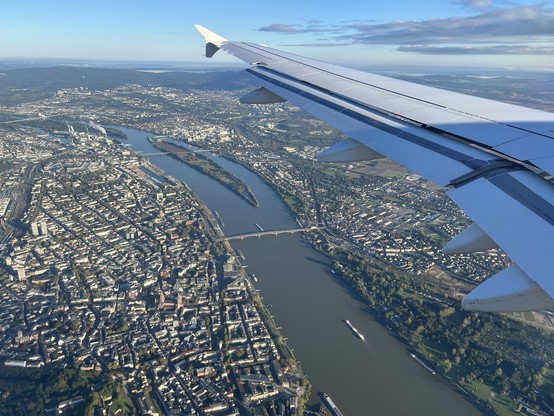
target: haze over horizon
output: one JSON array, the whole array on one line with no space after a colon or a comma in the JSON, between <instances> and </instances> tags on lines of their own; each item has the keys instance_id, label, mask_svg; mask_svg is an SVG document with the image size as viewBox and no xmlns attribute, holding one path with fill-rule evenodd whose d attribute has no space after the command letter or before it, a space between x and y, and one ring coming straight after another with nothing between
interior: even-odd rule
<instances>
[{"instance_id":1,"label":"haze over horizon","mask_svg":"<svg viewBox=\"0 0 554 416\"><path fill-rule=\"evenodd\" d=\"M35 0L23 0L4 5L0 21L0 60L61 60L80 62L167 62L192 66L207 66L202 39L192 24L199 23L229 39L256 42L330 62L352 66L418 66L495 67L548 69L554 66L554 1L517 0L512 2L487 0L430 1L415 5L407 0L399 0L393 3L373 5L365 1L353 0L339 7L332 3L283 1L277 6L240 0L231 2L215 1L209 9L203 4L165 0L154 4L142 0L113 2L102 0L92 3L82 4L68 1L42 2ZM238 65L238 60L220 52L211 64L228 67Z\"/></svg>"}]
</instances>

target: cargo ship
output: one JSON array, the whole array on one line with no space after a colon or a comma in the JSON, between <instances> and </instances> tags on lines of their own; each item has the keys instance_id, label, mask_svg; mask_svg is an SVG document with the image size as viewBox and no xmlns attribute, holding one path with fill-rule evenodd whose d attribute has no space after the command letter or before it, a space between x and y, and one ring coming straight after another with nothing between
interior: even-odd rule
<instances>
[{"instance_id":1,"label":"cargo ship","mask_svg":"<svg viewBox=\"0 0 554 416\"><path fill-rule=\"evenodd\" d=\"M344 416L329 396L325 393L323 393L322 396L326 404L330 409L335 416Z\"/></svg>"},{"instance_id":2,"label":"cargo ship","mask_svg":"<svg viewBox=\"0 0 554 416\"><path fill-rule=\"evenodd\" d=\"M350 322L350 321L346 319L345 322L346 324L354 333L356 335L362 340L365 341L365 339L364 335L359 332Z\"/></svg>"},{"instance_id":3,"label":"cargo ship","mask_svg":"<svg viewBox=\"0 0 554 416\"><path fill-rule=\"evenodd\" d=\"M413 353L410 353L410 356L424 368L428 371L433 375L437 374L436 373L435 371L426 364L418 357Z\"/></svg>"}]
</instances>

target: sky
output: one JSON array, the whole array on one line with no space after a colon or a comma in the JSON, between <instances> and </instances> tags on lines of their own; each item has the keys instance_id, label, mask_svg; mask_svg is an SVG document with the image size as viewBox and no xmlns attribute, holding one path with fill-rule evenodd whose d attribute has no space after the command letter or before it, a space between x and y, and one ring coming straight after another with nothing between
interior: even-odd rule
<instances>
[{"instance_id":1,"label":"sky","mask_svg":"<svg viewBox=\"0 0 554 416\"><path fill-rule=\"evenodd\" d=\"M110 0L81 1L77 0L19 0L5 2L0 8L0 60L27 59L54 59L84 61L127 62L174 62L207 66L239 64L238 60L220 52L209 63L204 56L203 39L192 25L200 24L228 39L260 43L291 52L334 63L353 66L467 66L518 67L542 69L554 69L554 0L426 0L419 2L411 0L272 0L191 1L187 0Z\"/></svg>"}]
</instances>

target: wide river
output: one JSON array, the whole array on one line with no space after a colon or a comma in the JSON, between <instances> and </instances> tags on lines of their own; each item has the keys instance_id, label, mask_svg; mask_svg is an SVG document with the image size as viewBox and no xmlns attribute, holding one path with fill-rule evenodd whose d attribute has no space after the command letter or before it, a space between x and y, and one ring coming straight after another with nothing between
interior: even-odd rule
<instances>
[{"instance_id":1,"label":"wide river","mask_svg":"<svg viewBox=\"0 0 554 416\"><path fill-rule=\"evenodd\" d=\"M271 311L294 353L313 386L312 403L317 403L322 392L328 393L345 416L390 415L436 415L461 416L482 415L481 411L454 390L438 375L432 375L409 356L406 346L394 338L385 327L376 321L353 291L330 272L330 261L312 249L301 236L279 236L233 242L233 246L244 253L249 272L257 274L258 282L254 285L260 290L265 302L272 305ZM266 230L298 227L295 219L274 192L259 177L243 167L219 157L213 158L223 167L246 182L254 192L260 204L256 209L215 181L169 156L150 156L150 161L172 176L185 182L213 212L217 210L225 225L222 229L226 235L257 231L256 223ZM132 149L146 153L159 152L146 140L148 133L131 129L123 129L128 136ZM356 337L343 322L347 318L366 338L365 342Z\"/></svg>"}]
</instances>

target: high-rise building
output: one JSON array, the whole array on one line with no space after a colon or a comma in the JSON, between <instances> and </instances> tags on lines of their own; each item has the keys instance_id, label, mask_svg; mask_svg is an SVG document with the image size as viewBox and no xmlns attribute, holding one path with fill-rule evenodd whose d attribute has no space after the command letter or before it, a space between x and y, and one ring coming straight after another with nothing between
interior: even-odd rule
<instances>
[{"instance_id":1,"label":"high-rise building","mask_svg":"<svg viewBox=\"0 0 554 416\"><path fill-rule=\"evenodd\" d=\"M39 234L38 223L36 222L31 222L30 227L31 225L31 232L33 236L38 236Z\"/></svg>"},{"instance_id":2,"label":"high-rise building","mask_svg":"<svg viewBox=\"0 0 554 416\"><path fill-rule=\"evenodd\" d=\"M17 276L19 281L25 280L26 279L26 275L25 268L22 267L17 269Z\"/></svg>"},{"instance_id":3,"label":"high-rise building","mask_svg":"<svg viewBox=\"0 0 554 416\"><path fill-rule=\"evenodd\" d=\"M165 301L165 292L164 294L163 290L160 290L159 298L159 302L158 307L160 309L164 307Z\"/></svg>"},{"instance_id":4,"label":"high-rise building","mask_svg":"<svg viewBox=\"0 0 554 416\"><path fill-rule=\"evenodd\" d=\"M44 236L48 235L48 231L47 224L45 221L42 221L39 225L39 227L40 235Z\"/></svg>"}]
</instances>

